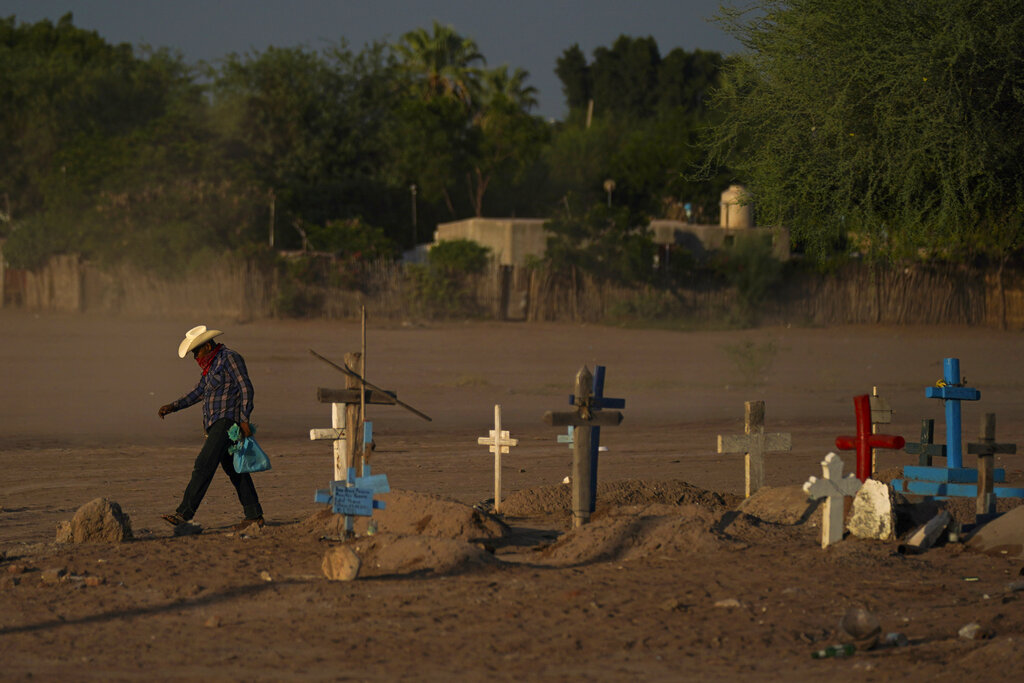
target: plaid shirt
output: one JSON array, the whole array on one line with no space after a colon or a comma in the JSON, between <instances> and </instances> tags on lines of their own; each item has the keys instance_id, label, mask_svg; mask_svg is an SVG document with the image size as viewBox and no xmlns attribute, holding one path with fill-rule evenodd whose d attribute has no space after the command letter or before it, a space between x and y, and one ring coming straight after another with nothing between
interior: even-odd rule
<instances>
[{"instance_id":1,"label":"plaid shirt","mask_svg":"<svg viewBox=\"0 0 1024 683\"><path fill-rule=\"evenodd\" d=\"M206 375L202 376L194 389L189 393L170 404L175 412L186 408L203 400L203 413L204 429L208 431L211 425L219 419L227 418L237 422L248 422L253 408L253 387L249 379L243 357L224 346L215 357Z\"/></svg>"}]
</instances>

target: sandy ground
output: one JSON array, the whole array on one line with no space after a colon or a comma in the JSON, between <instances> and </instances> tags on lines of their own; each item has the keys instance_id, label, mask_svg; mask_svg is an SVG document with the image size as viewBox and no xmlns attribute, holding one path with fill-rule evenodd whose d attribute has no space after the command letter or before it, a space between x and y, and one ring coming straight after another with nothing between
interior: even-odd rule
<instances>
[{"instance_id":1,"label":"sandy ground","mask_svg":"<svg viewBox=\"0 0 1024 683\"><path fill-rule=\"evenodd\" d=\"M1024 593L1006 593L1024 559L983 555L951 543L913 557L897 553L897 543L848 538L822 552L817 514L780 523L780 514L736 514L744 490L743 456L716 455L716 435L743 432L743 401L765 400L768 430L792 433L793 452L768 455L767 486L796 487L814 473L837 435L854 433L852 397L877 387L896 410L889 432L916 442L922 418L936 418L936 441L945 441L941 405L923 394L942 374L942 358L954 355L983 400L964 406L964 435L973 441L983 412L997 413L999 442L1024 441L1024 387L1019 334L960 328L772 328L738 332L639 331L591 326L503 324L369 325L367 377L433 418L430 423L391 405L370 407L377 447L371 463L395 488L377 536L352 543L365 562L356 582L328 582L319 568L326 549L340 545L312 498L332 477L330 445L308 440L309 428L330 426L330 409L315 400L316 387L343 387L343 376L309 355L310 348L336 360L360 347L359 325L322 322L256 322L118 319L0 312L0 679L394 680L398 679L805 680L1017 680L1024 661ZM229 532L242 513L225 475L219 472L196 519L203 534L177 539L158 516L176 508L202 437L199 407L159 420L156 408L191 389L199 370L175 354L184 331L199 321L226 330L222 341L245 356L257 392L254 419L274 469L255 478L269 525L257 536ZM541 420L545 410L564 410L581 365L606 365L606 396L626 398L623 423L603 430L598 508L591 525L572 531L566 501L571 452ZM97 496L117 501L130 516L136 540L120 544L55 545L55 525ZM851 658L814 660L809 653L837 641L837 621L854 605L872 610L886 631L903 632L911 645L857 653ZM493 457L475 440L492 428L494 403L519 444L503 461L504 515L486 514L493 492ZM996 456L1013 481L1024 481L1024 456ZM879 470L916 462L916 456L882 451ZM975 641L957 637L958 628L976 620L991 637ZM738 356L765 361L755 375L742 369L735 351L748 342L754 350ZM59 583L43 581L47 568L67 571Z\"/></svg>"}]
</instances>

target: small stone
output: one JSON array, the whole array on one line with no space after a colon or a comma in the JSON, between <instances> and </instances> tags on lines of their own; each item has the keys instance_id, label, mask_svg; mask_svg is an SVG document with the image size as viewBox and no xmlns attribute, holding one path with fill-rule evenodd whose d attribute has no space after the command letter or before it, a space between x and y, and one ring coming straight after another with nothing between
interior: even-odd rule
<instances>
[{"instance_id":1,"label":"small stone","mask_svg":"<svg viewBox=\"0 0 1024 683\"><path fill-rule=\"evenodd\" d=\"M85 576L84 581L85 585L91 587L95 587L104 584L104 578L99 576Z\"/></svg>"},{"instance_id":2,"label":"small stone","mask_svg":"<svg viewBox=\"0 0 1024 683\"><path fill-rule=\"evenodd\" d=\"M201 525L200 525L187 522L176 525L173 529L173 535L176 537L181 537L185 536L198 535L202 533L203 529Z\"/></svg>"},{"instance_id":3,"label":"small stone","mask_svg":"<svg viewBox=\"0 0 1024 683\"><path fill-rule=\"evenodd\" d=\"M56 530L56 535L55 542L61 544L73 543L73 535L71 527L71 522L68 520L62 520L57 523Z\"/></svg>"},{"instance_id":4,"label":"small stone","mask_svg":"<svg viewBox=\"0 0 1024 683\"><path fill-rule=\"evenodd\" d=\"M1016 581L1010 583L1006 585L1005 591L1009 593L1015 592L1024 591L1024 581Z\"/></svg>"},{"instance_id":5,"label":"small stone","mask_svg":"<svg viewBox=\"0 0 1024 683\"><path fill-rule=\"evenodd\" d=\"M714 607L725 608L738 608L742 606L741 602L734 598L729 598L714 602Z\"/></svg>"},{"instance_id":6,"label":"small stone","mask_svg":"<svg viewBox=\"0 0 1024 683\"><path fill-rule=\"evenodd\" d=\"M42 571L40 577L42 582L46 584L55 584L60 582L67 574L67 569L64 567L59 567L57 568L49 568Z\"/></svg>"},{"instance_id":7,"label":"small stone","mask_svg":"<svg viewBox=\"0 0 1024 683\"><path fill-rule=\"evenodd\" d=\"M679 608L679 602L676 598L672 598L667 600L660 605L660 608L664 611L673 611Z\"/></svg>"},{"instance_id":8,"label":"small stone","mask_svg":"<svg viewBox=\"0 0 1024 683\"><path fill-rule=\"evenodd\" d=\"M209 617L204 623L204 626L210 628L217 628L221 626L222 621L219 616L214 615Z\"/></svg>"},{"instance_id":9,"label":"small stone","mask_svg":"<svg viewBox=\"0 0 1024 683\"><path fill-rule=\"evenodd\" d=\"M12 564L7 566L6 571L10 574L21 574L27 571L27 566L23 564Z\"/></svg>"},{"instance_id":10,"label":"small stone","mask_svg":"<svg viewBox=\"0 0 1024 683\"><path fill-rule=\"evenodd\" d=\"M972 622L962 627L958 632L958 635L962 638L973 640L988 638L991 634L977 622Z\"/></svg>"},{"instance_id":11,"label":"small stone","mask_svg":"<svg viewBox=\"0 0 1024 683\"><path fill-rule=\"evenodd\" d=\"M322 564L322 571L329 580L336 581L351 581L357 577L361 566L361 560L350 548L343 546L328 549L324 556Z\"/></svg>"},{"instance_id":12,"label":"small stone","mask_svg":"<svg viewBox=\"0 0 1024 683\"><path fill-rule=\"evenodd\" d=\"M273 578L269 572L265 570L259 572L259 576L263 581L268 582L272 582Z\"/></svg>"}]
</instances>

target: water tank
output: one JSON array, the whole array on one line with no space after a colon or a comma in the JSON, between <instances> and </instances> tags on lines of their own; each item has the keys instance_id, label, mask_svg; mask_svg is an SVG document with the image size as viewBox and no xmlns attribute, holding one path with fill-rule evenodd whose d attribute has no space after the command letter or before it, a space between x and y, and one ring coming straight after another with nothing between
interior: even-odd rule
<instances>
[{"instance_id":1,"label":"water tank","mask_svg":"<svg viewBox=\"0 0 1024 683\"><path fill-rule=\"evenodd\" d=\"M750 228L754 226L753 219L752 205L747 203L748 197L745 187L738 184L732 184L721 194L720 211L720 226L724 228Z\"/></svg>"}]
</instances>

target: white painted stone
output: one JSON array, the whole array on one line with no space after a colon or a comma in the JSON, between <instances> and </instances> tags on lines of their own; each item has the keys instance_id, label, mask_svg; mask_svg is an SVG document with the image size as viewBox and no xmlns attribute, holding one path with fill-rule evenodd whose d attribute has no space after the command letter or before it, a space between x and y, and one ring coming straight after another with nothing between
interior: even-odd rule
<instances>
[{"instance_id":1,"label":"white painted stone","mask_svg":"<svg viewBox=\"0 0 1024 683\"><path fill-rule=\"evenodd\" d=\"M859 538L887 541L895 538L896 520L891 486L875 479L868 479L863 484L855 496L847 526L851 534Z\"/></svg>"}]
</instances>

